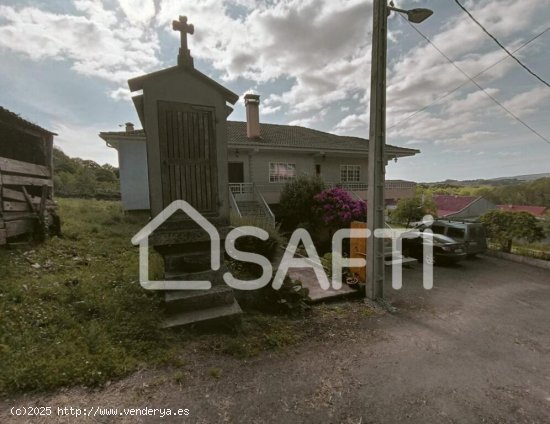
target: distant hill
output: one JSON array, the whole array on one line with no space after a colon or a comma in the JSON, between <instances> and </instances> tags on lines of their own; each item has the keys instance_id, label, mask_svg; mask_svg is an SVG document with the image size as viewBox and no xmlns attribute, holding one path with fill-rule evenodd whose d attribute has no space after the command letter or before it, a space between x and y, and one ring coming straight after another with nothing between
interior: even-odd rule
<instances>
[{"instance_id":1,"label":"distant hill","mask_svg":"<svg viewBox=\"0 0 550 424\"><path fill-rule=\"evenodd\" d=\"M509 177L503 177L491 179L492 180L510 180L529 181L533 181L541 178L545 178L550 177L550 173L541 173L537 174L530 174L517 176Z\"/></svg>"},{"instance_id":2,"label":"distant hill","mask_svg":"<svg viewBox=\"0 0 550 424\"><path fill-rule=\"evenodd\" d=\"M515 184L524 182L535 181L542 178L550 178L550 173L540 173L538 174L531 174L515 176L486 179L464 180L458 180L448 179L444 181L425 183L420 183L427 186L473 186L488 185L497 186Z\"/></svg>"}]
</instances>

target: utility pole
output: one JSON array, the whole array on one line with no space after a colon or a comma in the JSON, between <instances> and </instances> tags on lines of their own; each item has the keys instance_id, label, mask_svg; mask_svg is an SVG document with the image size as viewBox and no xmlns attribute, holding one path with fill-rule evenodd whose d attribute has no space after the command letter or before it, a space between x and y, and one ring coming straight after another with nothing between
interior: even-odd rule
<instances>
[{"instance_id":1,"label":"utility pole","mask_svg":"<svg viewBox=\"0 0 550 424\"><path fill-rule=\"evenodd\" d=\"M386 64L387 42L387 21L388 13L387 0L374 0L373 7L372 54L371 71L370 114L369 144L368 153L368 184L367 207L367 226L371 234L367 241L367 267L366 296L372 300L384 298L383 289L385 276L384 261L384 239L374 237L375 230L385 228L385 205L384 201L385 169L386 103Z\"/></svg>"}]
</instances>

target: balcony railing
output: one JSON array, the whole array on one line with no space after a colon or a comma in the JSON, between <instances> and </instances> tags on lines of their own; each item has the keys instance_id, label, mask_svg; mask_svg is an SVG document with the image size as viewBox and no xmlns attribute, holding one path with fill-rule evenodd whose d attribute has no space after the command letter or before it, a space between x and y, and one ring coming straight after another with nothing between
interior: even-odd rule
<instances>
[{"instance_id":1,"label":"balcony railing","mask_svg":"<svg viewBox=\"0 0 550 424\"><path fill-rule=\"evenodd\" d=\"M340 182L336 183L333 182L325 184L329 187L336 187L351 191L366 191L368 188L368 184L365 182Z\"/></svg>"}]
</instances>

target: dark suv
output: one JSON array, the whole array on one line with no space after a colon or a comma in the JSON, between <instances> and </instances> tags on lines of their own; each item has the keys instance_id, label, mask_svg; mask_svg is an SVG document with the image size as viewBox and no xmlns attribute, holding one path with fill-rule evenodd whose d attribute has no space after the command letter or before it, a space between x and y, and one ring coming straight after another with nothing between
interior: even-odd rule
<instances>
[{"instance_id":1,"label":"dark suv","mask_svg":"<svg viewBox=\"0 0 550 424\"><path fill-rule=\"evenodd\" d=\"M468 256L472 257L487 250L487 246L485 229L482 223L445 220L435 220L431 227L430 227L434 233L444 235L464 244L465 249Z\"/></svg>"}]
</instances>

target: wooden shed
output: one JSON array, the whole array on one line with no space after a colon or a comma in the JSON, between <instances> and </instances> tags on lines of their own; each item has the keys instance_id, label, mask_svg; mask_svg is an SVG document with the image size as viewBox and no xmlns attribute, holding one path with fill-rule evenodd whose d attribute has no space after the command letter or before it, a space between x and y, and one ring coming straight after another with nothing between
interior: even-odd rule
<instances>
[{"instance_id":1,"label":"wooden shed","mask_svg":"<svg viewBox=\"0 0 550 424\"><path fill-rule=\"evenodd\" d=\"M55 213L56 206L52 199L53 193L53 139L56 134L26 120L4 108L0 106L0 245L6 244L9 239L28 234L37 234L44 236L52 229L57 231L59 227L59 221Z\"/></svg>"}]
</instances>

